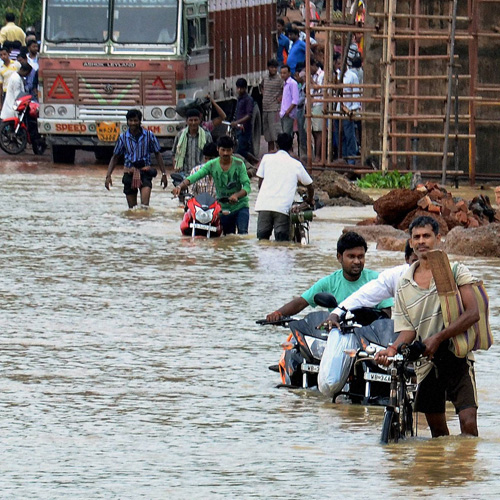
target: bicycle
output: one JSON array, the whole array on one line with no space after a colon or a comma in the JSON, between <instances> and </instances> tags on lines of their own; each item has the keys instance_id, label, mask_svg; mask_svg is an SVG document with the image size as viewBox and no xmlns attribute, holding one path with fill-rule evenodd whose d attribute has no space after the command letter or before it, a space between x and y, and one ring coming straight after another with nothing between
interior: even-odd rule
<instances>
[{"instance_id":1,"label":"bicycle","mask_svg":"<svg viewBox=\"0 0 500 500\"><path fill-rule=\"evenodd\" d=\"M396 354L388 359L392 361L389 367L390 384L389 401L385 409L380 441L382 444L397 443L399 440L418 435L413 415L413 407L416 391L415 374L411 366L414 361L421 357L425 350L425 346L421 341L416 341L411 344L401 344ZM374 359L373 353L366 349L365 352L366 356L360 359L360 362Z\"/></svg>"},{"instance_id":2,"label":"bicycle","mask_svg":"<svg viewBox=\"0 0 500 500\"><path fill-rule=\"evenodd\" d=\"M294 202L290 211L290 221L291 225L290 238L291 241L305 245L309 244L310 239L309 236L309 223L313 218L313 208L305 200L305 194L302 202Z\"/></svg>"}]
</instances>

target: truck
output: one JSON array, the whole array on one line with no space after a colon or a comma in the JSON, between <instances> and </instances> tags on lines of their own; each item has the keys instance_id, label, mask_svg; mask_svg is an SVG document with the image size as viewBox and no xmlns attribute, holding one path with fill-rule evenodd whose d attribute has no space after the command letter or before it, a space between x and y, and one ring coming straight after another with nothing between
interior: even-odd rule
<instances>
[{"instance_id":1,"label":"truck","mask_svg":"<svg viewBox=\"0 0 500 500\"><path fill-rule=\"evenodd\" d=\"M127 129L125 114L131 108L139 109L143 115L143 126L155 133L163 150L171 149L176 135L185 125L185 118L179 114L179 106L211 95L231 118L235 108L236 97L235 82L241 76L248 81L250 94L259 102L259 85L267 68L267 61L273 57L273 43L276 24L276 0L43 0L43 11L39 71L39 130L50 145L54 163L73 163L77 149L93 151L97 159L105 160L111 156L114 144L120 133ZM256 105L253 118L254 143L260 144L260 114Z\"/></svg>"}]
</instances>

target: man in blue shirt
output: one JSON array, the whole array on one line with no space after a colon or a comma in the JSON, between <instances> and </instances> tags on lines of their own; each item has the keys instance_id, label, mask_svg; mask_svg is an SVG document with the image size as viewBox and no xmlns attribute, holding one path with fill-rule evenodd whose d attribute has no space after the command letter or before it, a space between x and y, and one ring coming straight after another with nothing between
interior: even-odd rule
<instances>
[{"instance_id":1,"label":"man in blue shirt","mask_svg":"<svg viewBox=\"0 0 500 500\"><path fill-rule=\"evenodd\" d=\"M234 121L231 123L231 127L237 129L237 148L236 153L251 162L259 161L253 155L252 126L252 116L255 103L252 97L248 94L247 90L248 86L247 81L243 78L239 78L236 82L237 95L238 95Z\"/></svg>"},{"instance_id":2,"label":"man in blue shirt","mask_svg":"<svg viewBox=\"0 0 500 500\"><path fill-rule=\"evenodd\" d=\"M109 164L105 181L107 191L112 183L111 175L122 155L124 156L124 173L122 181L129 209L137 206L137 193L140 188L142 207L148 208L152 186L152 180L157 174L156 169L151 166L151 153L153 153L162 172L161 182L164 190L167 186L167 176L158 141L154 134L141 126L142 112L136 109L130 109L126 116L128 128L127 132L120 134L115 146L114 152Z\"/></svg>"},{"instance_id":3,"label":"man in blue shirt","mask_svg":"<svg viewBox=\"0 0 500 500\"><path fill-rule=\"evenodd\" d=\"M288 53L290 45L290 41L288 37L284 34L285 28L285 21L280 17L277 21L277 35L276 33L278 50L277 51L277 55L278 67L280 67L287 62Z\"/></svg>"},{"instance_id":4,"label":"man in blue shirt","mask_svg":"<svg viewBox=\"0 0 500 500\"><path fill-rule=\"evenodd\" d=\"M315 308L314 297L317 293L324 292L333 294L339 303L344 300L366 283L378 277L378 272L364 268L367 245L365 239L357 233L351 231L342 235L337 242L337 258L342 268L321 279L299 297L294 299L277 310L267 315L266 320L271 321L277 321L283 316L293 316L304 309L309 305ZM381 301L376 307L380 309L390 308L393 304L393 299Z\"/></svg>"},{"instance_id":5,"label":"man in blue shirt","mask_svg":"<svg viewBox=\"0 0 500 500\"><path fill-rule=\"evenodd\" d=\"M306 45L304 41L300 40L299 35L301 34L297 28L291 28L288 32L288 38L292 41L292 45L289 51L288 56L287 63L290 68L292 76L295 74L296 65L300 62L304 63L306 55Z\"/></svg>"}]
</instances>

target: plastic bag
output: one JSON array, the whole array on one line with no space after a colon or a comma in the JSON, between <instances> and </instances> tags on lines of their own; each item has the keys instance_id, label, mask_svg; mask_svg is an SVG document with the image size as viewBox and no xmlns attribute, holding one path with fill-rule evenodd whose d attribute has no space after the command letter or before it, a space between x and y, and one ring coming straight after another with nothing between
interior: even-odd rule
<instances>
[{"instance_id":1,"label":"plastic bag","mask_svg":"<svg viewBox=\"0 0 500 500\"><path fill-rule=\"evenodd\" d=\"M353 349L357 350L359 347L359 342L354 334L343 334L337 329L331 329L325 350L322 357L318 377L318 387L321 393L328 397L333 397L333 395L341 391L346 382L355 357L351 357L343 351L347 349Z\"/></svg>"}]
</instances>

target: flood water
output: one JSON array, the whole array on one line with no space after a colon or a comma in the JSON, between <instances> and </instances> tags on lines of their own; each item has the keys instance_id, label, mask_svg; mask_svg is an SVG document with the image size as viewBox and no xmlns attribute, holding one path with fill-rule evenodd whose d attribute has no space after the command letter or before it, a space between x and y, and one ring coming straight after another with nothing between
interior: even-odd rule
<instances>
[{"instance_id":1,"label":"flood water","mask_svg":"<svg viewBox=\"0 0 500 500\"><path fill-rule=\"evenodd\" d=\"M311 246L304 247L288 244L258 243L255 237L256 215L251 215L250 236L192 240L180 236L181 209L171 195L154 185L150 213L127 211L118 172L113 178L115 185L111 192L104 190L105 167L54 167L49 164L0 162L2 192L0 281L1 335L0 343L1 437L0 491L2 498L242 499L409 498L497 499L500 495L500 457L498 345L477 355L476 373L480 399L478 439L451 437L431 440L421 418L420 435L401 444L383 447L378 443L384 408L332 404L318 393L277 389L278 375L266 367L277 362L287 330L255 325L255 321L306 289L314 281L338 268L334 246L343 226L372 215L371 208L330 208L319 211L311 229ZM462 260L486 282L491 301L491 322L498 339L500 298L499 259L466 258ZM403 256L393 252L377 252L372 242L367 255L367 267L379 270L402 262ZM458 419L449 411L451 432L458 434Z\"/></svg>"}]
</instances>

